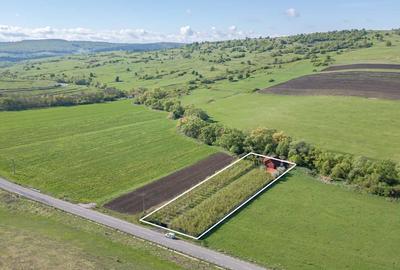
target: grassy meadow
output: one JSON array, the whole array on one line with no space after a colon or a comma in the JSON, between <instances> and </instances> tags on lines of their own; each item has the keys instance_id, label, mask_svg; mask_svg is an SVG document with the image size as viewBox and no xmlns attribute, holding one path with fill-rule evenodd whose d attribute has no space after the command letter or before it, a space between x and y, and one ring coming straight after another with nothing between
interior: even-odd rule
<instances>
[{"instance_id":1,"label":"grassy meadow","mask_svg":"<svg viewBox=\"0 0 400 270\"><path fill-rule=\"evenodd\" d=\"M272 188L263 194L209 236L204 242L208 246L236 256L257 262L268 267L280 269L374 269L398 269L400 265L400 259L398 252L400 245L400 229L398 225L400 221L400 203L390 202L378 197L357 193L340 186L325 184L314 179L301 170L297 169Z\"/></svg>"},{"instance_id":2,"label":"grassy meadow","mask_svg":"<svg viewBox=\"0 0 400 270\"><path fill-rule=\"evenodd\" d=\"M105 104L87 105L68 108L64 107L16 112L0 112L0 174L20 184L34 187L52 195L78 202L93 202L102 203L178 169L187 166L217 151L212 148L177 134L174 121L166 119L166 113L153 111L141 106L132 106L130 100ZM13 161L15 165L15 176L13 172Z\"/></svg>"},{"instance_id":3,"label":"grassy meadow","mask_svg":"<svg viewBox=\"0 0 400 270\"><path fill-rule=\"evenodd\" d=\"M379 159L389 159L400 161L400 110L400 101L370 99L353 97L315 96L284 96L269 94L256 94L238 93L234 94L230 91L214 89L201 89L182 99L188 104L193 103L207 111L215 120L233 127L244 129L263 127L275 128L284 131L297 139L302 139L330 150L366 156Z\"/></svg>"},{"instance_id":4,"label":"grassy meadow","mask_svg":"<svg viewBox=\"0 0 400 270\"><path fill-rule=\"evenodd\" d=\"M226 125L242 129L261 127L276 128L297 139L301 139L329 150L367 156L373 158L400 161L400 101L332 96L283 96L257 93L256 90L275 85L294 78L320 71L326 66L314 66L309 57L293 61L297 57L306 55L284 51L300 44L295 43L286 47L278 40L271 49L256 48L250 39L248 46L230 46L229 42L204 44L200 49L192 48L140 53L116 52L76 55L28 61L0 68L0 98L12 93L35 95L67 94L112 87L127 91L141 87L173 90L184 89L181 99L184 104L193 104L205 110L214 120ZM130 99L111 103L10 112L0 112L0 175L21 184L37 188L45 193L76 202L95 202L101 204L219 151L176 133L176 121L168 120L165 112L150 110L144 106L132 106ZM251 260L265 266L281 269L399 269L400 228L400 204L381 198L358 193L339 186L323 184L298 169L241 211L204 240L203 244L241 258ZM23 200L13 199L8 204L5 193L0 191L0 245L7 252L0 254L0 268L9 266L14 255L29 257L30 263L42 268L48 263L58 265L66 261L71 263L71 268L103 268L173 269L180 266L192 268L191 264L178 265L163 260L165 253L102 228ZM333 60L328 64L377 63L400 63L400 35L389 33L380 41L370 33L367 39L375 44L369 48L347 49L312 55L322 62L329 55ZM68 86L41 90L37 88L51 86L60 78L75 80L91 78L89 87L69 83ZM51 255L45 257L36 256L38 252ZM386 40L391 40L392 46L386 46ZM162 257L154 257L153 251Z\"/></svg>"},{"instance_id":5,"label":"grassy meadow","mask_svg":"<svg viewBox=\"0 0 400 270\"><path fill-rule=\"evenodd\" d=\"M77 86L73 84L48 91L50 93L76 93L80 91L94 91L94 85L112 87L127 91L141 87L171 89L187 89L194 80L197 89L192 90L190 95L182 98L185 104L193 103L205 109L216 120L233 127L246 129L261 126L279 129L298 139L303 139L331 150L376 158L400 160L399 151L399 101L341 97L308 97L261 95L253 92L257 89L261 89L321 70L325 66L314 66L310 59L291 61L294 57L303 56L292 52L284 53L279 47L264 51L255 49L250 45L246 48L222 43L217 46L213 44L204 45L200 48L184 48L141 53L119 52L111 52L86 55L75 55L28 61L0 69L0 88L13 88L11 81L29 82L35 84L55 82L56 78L91 79L91 87ZM400 36L389 31L382 32L383 40L376 39L373 33L368 34L368 38L374 45L369 48L346 49L316 55L320 60L330 55L333 64L370 63L400 63ZM232 73L235 80L218 79L210 83L200 83L204 79L218 78ZM241 74L249 71L249 77L237 78ZM386 40L391 40L392 46L386 46ZM287 48L299 45L295 43ZM274 64L275 60L280 64Z\"/></svg>"},{"instance_id":6,"label":"grassy meadow","mask_svg":"<svg viewBox=\"0 0 400 270\"><path fill-rule=\"evenodd\" d=\"M211 269L212 267L207 264L196 261L150 244L146 242L79 218L25 199L20 198L0 190L0 247L2 251L0 255L0 269L7 269L120 269Z\"/></svg>"}]
</instances>

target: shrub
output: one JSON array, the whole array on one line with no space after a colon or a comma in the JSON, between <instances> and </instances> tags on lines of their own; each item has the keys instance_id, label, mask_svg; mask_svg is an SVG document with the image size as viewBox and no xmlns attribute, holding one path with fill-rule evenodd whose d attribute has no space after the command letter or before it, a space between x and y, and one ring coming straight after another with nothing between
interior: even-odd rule
<instances>
[{"instance_id":1,"label":"shrub","mask_svg":"<svg viewBox=\"0 0 400 270\"><path fill-rule=\"evenodd\" d=\"M197 117L189 116L190 117L185 117L180 119L178 123L178 127L182 133L183 133L187 136L194 138L198 138L200 134L201 130L201 128L206 127L207 123L201 119Z\"/></svg>"},{"instance_id":2,"label":"shrub","mask_svg":"<svg viewBox=\"0 0 400 270\"><path fill-rule=\"evenodd\" d=\"M187 117L191 116L200 118L201 119L205 121L207 121L209 118L208 114L203 110L198 108L196 108L192 105L185 107L185 109L184 116Z\"/></svg>"},{"instance_id":3,"label":"shrub","mask_svg":"<svg viewBox=\"0 0 400 270\"><path fill-rule=\"evenodd\" d=\"M216 145L222 146L222 147L231 152L236 154L240 154L244 152L244 146L245 134L241 131L237 129L235 129L225 128L222 133L220 137L216 140Z\"/></svg>"},{"instance_id":4,"label":"shrub","mask_svg":"<svg viewBox=\"0 0 400 270\"><path fill-rule=\"evenodd\" d=\"M200 129L200 134L198 138L198 139L204 143L209 145L213 145L220 136L223 131L223 126L218 124L210 124L205 126Z\"/></svg>"}]
</instances>

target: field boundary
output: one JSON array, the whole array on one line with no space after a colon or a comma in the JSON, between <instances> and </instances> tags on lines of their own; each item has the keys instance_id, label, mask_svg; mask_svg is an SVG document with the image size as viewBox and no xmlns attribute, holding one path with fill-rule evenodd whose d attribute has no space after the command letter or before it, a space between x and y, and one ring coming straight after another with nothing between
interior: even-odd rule
<instances>
[{"instance_id":1,"label":"field boundary","mask_svg":"<svg viewBox=\"0 0 400 270\"><path fill-rule=\"evenodd\" d=\"M250 202L261 193L276 182L290 171L295 168L297 164L289 161L276 158L251 152L240 158L207 178L174 198L151 212L140 219L139 221L145 224L153 226L183 236L196 240L200 239L232 215ZM278 161L287 163L291 165L286 171L277 177L255 193L243 202L238 206L232 210L222 218L211 226L197 237L190 235L168 228L167 228L146 220L145 219L166 206L178 199L187 193L191 191L204 183L210 180L215 176L221 173L232 166L246 158L251 155L271 159Z\"/></svg>"}]
</instances>

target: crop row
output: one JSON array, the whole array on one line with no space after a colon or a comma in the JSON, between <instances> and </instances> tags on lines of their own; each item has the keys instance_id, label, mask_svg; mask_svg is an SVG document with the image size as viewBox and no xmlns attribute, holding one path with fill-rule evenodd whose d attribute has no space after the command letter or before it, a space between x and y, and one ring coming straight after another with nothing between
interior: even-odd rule
<instances>
[{"instance_id":1,"label":"crop row","mask_svg":"<svg viewBox=\"0 0 400 270\"><path fill-rule=\"evenodd\" d=\"M169 224L171 220L172 220L181 214L193 208L217 192L224 187L228 185L242 174L247 171L253 168L253 164L249 162L240 162L218 174L208 181L182 196L178 199L158 211L148 218L150 220L157 223L162 224Z\"/></svg>"},{"instance_id":2,"label":"crop row","mask_svg":"<svg viewBox=\"0 0 400 270\"><path fill-rule=\"evenodd\" d=\"M271 175L265 172L265 168L257 166L259 164L247 160L243 160L219 174L190 192L148 217L148 220L168 227L175 230L183 232L190 235L197 236L217 222L245 200L272 180Z\"/></svg>"}]
</instances>

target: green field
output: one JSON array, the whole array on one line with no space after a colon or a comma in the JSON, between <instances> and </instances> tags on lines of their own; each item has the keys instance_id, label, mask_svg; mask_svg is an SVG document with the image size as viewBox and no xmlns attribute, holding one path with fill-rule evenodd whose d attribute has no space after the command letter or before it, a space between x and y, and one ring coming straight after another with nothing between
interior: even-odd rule
<instances>
[{"instance_id":1,"label":"green field","mask_svg":"<svg viewBox=\"0 0 400 270\"><path fill-rule=\"evenodd\" d=\"M233 95L231 91L221 90L213 90L203 89L183 98L185 103L193 103L207 111L214 119L230 126L245 129L260 127L277 128L298 139L302 139L330 150L351 153L355 155L364 155L372 158L400 160L400 110L400 101L367 99L354 97L306 96L282 96L270 94L256 94L237 93Z\"/></svg>"},{"instance_id":2,"label":"green field","mask_svg":"<svg viewBox=\"0 0 400 270\"><path fill-rule=\"evenodd\" d=\"M389 202L382 198L356 193L339 186L327 185L314 179L298 169L288 177L269 190L214 232L205 240L205 244L215 249L222 250L239 257L249 259L269 267L274 267L281 269L398 269L400 265L400 259L398 252L400 245L400 214L400 204L395 202Z\"/></svg>"},{"instance_id":3,"label":"green field","mask_svg":"<svg viewBox=\"0 0 400 270\"><path fill-rule=\"evenodd\" d=\"M152 245L145 242L107 228L48 207L23 199L0 190L0 246L1 250L0 257L0 269L7 269L141 269L212 269L210 266Z\"/></svg>"},{"instance_id":4,"label":"green field","mask_svg":"<svg viewBox=\"0 0 400 270\"><path fill-rule=\"evenodd\" d=\"M115 197L183 167L187 166L215 152L215 149L201 144L177 134L174 121L166 119L166 113L151 111L144 107L131 105L131 101L126 100L107 104L89 105L66 108L57 108L16 112L0 112L0 174L24 185L32 186L55 196L79 202L92 202L103 203ZM16 174L13 176L13 159L15 163Z\"/></svg>"},{"instance_id":5,"label":"green field","mask_svg":"<svg viewBox=\"0 0 400 270\"><path fill-rule=\"evenodd\" d=\"M10 96L15 95L33 96L46 95L56 95L61 94L65 95L74 94L82 92L94 92L99 90L94 87L88 86L82 86L73 84L58 85L54 81L42 80L0 80L0 95Z\"/></svg>"},{"instance_id":6,"label":"green field","mask_svg":"<svg viewBox=\"0 0 400 270\"><path fill-rule=\"evenodd\" d=\"M10 94L33 95L69 94L84 91L92 91L113 87L127 91L143 87L151 89L158 87L179 94L184 104L193 104L206 110L212 119L228 126L247 130L258 127L276 128L297 139L301 139L329 150L367 156L373 158L400 161L400 101L332 96L284 96L256 93L257 90L322 70L328 55L333 60L328 64L376 63L400 63L400 35L385 30L380 41L371 31L364 40L354 42L355 47L319 53L320 48L341 44L340 40L305 43L294 41L285 44L287 38L209 43L163 51L135 53L121 51L91 54L81 54L23 62L0 69L0 100ZM12 112L0 112L0 175L23 185L31 186L51 195L76 202L95 202L101 205L110 200L219 151L177 133L175 121L167 120L167 113L133 105L131 99L112 103ZM352 191L340 186L328 185L320 182L298 169L241 211L204 240L202 244L263 265L280 269L399 269L400 229L400 203ZM7 268L15 254L29 258L29 263L43 269L46 264L59 265L67 260L72 268L107 268L170 269L178 265L164 261L166 254L142 243L130 242L118 234L74 218L18 199L16 204L0 202L0 247L7 249L5 255L0 254L0 269L5 262ZM39 90L63 80L69 81L67 86ZM363 41L372 41L372 47L359 49ZM89 87L76 84L81 79L88 80ZM50 255L38 258L38 252ZM137 216L123 218L136 221ZM386 46L386 40L391 40L392 46ZM312 64L315 58L320 65ZM8 197L0 192L0 198Z\"/></svg>"},{"instance_id":7,"label":"green field","mask_svg":"<svg viewBox=\"0 0 400 270\"><path fill-rule=\"evenodd\" d=\"M59 89L53 93L72 93L80 89L86 91L101 86L115 87L127 91L140 87L155 88L159 87L169 90L187 89L192 81L197 88L188 96L183 99L186 104L193 103L205 109L216 120L231 126L246 129L261 126L279 129L298 139L303 139L331 150L378 158L388 158L399 161L400 157L397 150L400 146L399 102L343 97L313 97L279 96L250 94L253 90L267 87L323 69L326 66L314 66L310 59L302 59L291 61L294 57L303 57L303 54L292 52L291 48L306 45L296 42L286 45L287 54L277 47L270 49L260 50L264 43L256 44L251 40L244 44L212 43L193 48L185 48L143 53L115 52L99 53L91 55L76 55L23 62L0 70L0 85L7 88L7 80L55 82L59 78L74 80L83 78L91 80L91 86L84 89L71 83L64 89ZM373 31L366 36L373 45L369 48L354 48L314 54L318 59L324 59L328 55L333 59L331 64L370 63L400 63L400 36L390 31L383 31L384 40L375 39ZM203 79L214 79L222 76L226 78L216 80L211 83L202 83ZM238 79L238 75L249 72L249 77ZM236 78L230 82L226 75L231 74ZM312 47L318 47L320 43L307 44ZM386 46L386 40L391 40L392 46ZM283 64L273 64L277 60ZM220 58L229 60L216 61ZM116 82L117 75L121 81ZM243 57L238 56L243 51Z\"/></svg>"}]
</instances>

